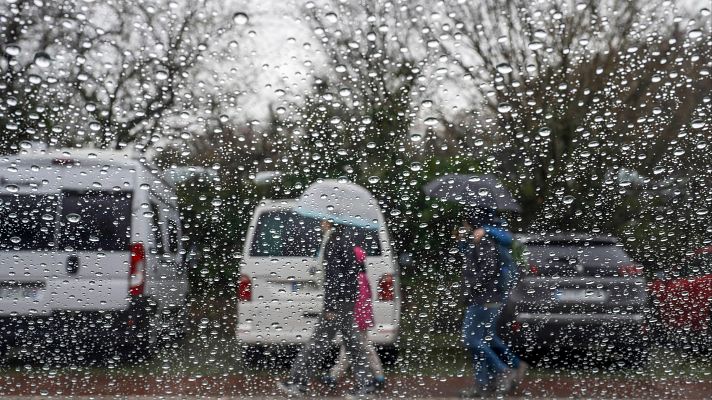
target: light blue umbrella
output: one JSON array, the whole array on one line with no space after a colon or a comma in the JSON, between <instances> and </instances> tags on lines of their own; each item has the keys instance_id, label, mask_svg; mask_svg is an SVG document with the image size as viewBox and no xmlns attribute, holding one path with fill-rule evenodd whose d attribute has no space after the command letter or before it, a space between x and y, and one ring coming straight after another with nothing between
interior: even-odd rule
<instances>
[{"instance_id":1,"label":"light blue umbrella","mask_svg":"<svg viewBox=\"0 0 712 400\"><path fill-rule=\"evenodd\" d=\"M312 218L331 220L335 223L339 224L371 229L376 229L381 225L382 215L378 202L368 190L354 183L343 180L324 179L311 184L297 201L296 206L297 213Z\"/></svg>"}]
</instances>

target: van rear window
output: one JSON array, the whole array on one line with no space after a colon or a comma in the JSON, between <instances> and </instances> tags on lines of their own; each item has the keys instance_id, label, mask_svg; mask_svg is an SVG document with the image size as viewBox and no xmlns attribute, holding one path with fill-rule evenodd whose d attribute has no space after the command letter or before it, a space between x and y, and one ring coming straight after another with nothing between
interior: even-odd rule
<instances>
[{"instance_id":1,"label":"van rear window","mask_svg":"<svg viewBox=\"0 0 712 400\"><path fill-rule=\"evenodd\" d=\"M255 228L255 232L250 251L250 255L254 257L267 256L303 256L316 257L321 243L322 236L319 227L319 220L302 216L294 212L286 211L271 211L260 214Z\"/></svg>"},{"instance_id":2,"label":"van rear window","mask_svg":"<svg viewBox=\"0 0 712 400\"><path fill-rule=\"evenodd\" d=\"M118 250L128 251L130 238L131 204L131 192L114 192L96 191L78 192L64 191L62 198L59 241L61 248L77 251L111 251Z\"/></svg>"},{"instance_id":3,"label":"van rear window","mask_svg":"<svg viewBox=\"0 0 712 400\"><path fill-rule=\"evenodd\" d=\"M48 195L0 195L0 251L11 250L48 250L54 246L54 229L56 217L56 209L57 203L56 196Z\"/></svg>"}]
</instances>

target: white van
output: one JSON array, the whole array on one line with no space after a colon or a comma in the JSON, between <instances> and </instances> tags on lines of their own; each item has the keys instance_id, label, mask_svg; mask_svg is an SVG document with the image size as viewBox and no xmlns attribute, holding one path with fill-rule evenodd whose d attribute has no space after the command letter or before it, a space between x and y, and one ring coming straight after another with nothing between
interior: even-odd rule
<instances>
[{"instance_id":1,"label":"white van","mask_svg":"<svg viewBox=\"0 0 712 400\"><path fill-rule=\"evenodd\" d=\"M0 155L0 350L15 346L51 347L55 350L71 344L91 350L122 348L146 356L160 340L183 336L185 327L188 282L183 260L180 217L174 189L160 178L157 171L142 161L121 153L70 149L36 149L24 149L21 154Z\"/></svg>"},{"instance_id":2,"label":"white van","mask_svg":"<svg viewBox=\"0 0 712 400\"><path fill-rule=\"evenodd\" d=\"M267 200L256 207L245 240L238 285L238 312L237 335L245 347L247 355L258 353L263 347L300 344L306 342L311 336L314 325L323 308L322 269L322 236L318 220L302 216L294 212L294 200ZM369 333L385 362L394 362L397 355L396 346L399 331L400 309L401 302L398 271L382 214L379 221L381 228L377 230L362 230L363 246L367 253L366 266L372 289L375 326Z\"/></svg>"}]
</instances>

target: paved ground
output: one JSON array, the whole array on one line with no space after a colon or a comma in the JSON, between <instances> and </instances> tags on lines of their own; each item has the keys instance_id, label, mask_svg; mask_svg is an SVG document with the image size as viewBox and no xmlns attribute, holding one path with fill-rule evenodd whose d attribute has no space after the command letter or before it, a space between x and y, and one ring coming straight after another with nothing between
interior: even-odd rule
<instances>
[{"instance_id":1,"label":"paved ground","mask_svg":"<svg viewBox=\"0 0 712 400\"><path fill-rule=\"evenodd\" d=\"M25 375L0 377L0 396L35 396L65 398L71 396L97 396L117 398L134 398L138 396L190 398L218 397L223 398L283 398L275 390L276 378L225 374L221 376L157 376L141 374L121 374L116 376L79 373L52 377ZM666 399L712 399L712 381L694 381L658 379L641 379L601 378L573 379L569 377L534 377L526 380L510 398L547 399L553 398ZM472 381L466 377L413 377L391 376L386 390L377 398L453 398ZM312 397L340 397L347 388L341 387L331 391L315 386L311 392Z\"/></svg>"}]
</instances>

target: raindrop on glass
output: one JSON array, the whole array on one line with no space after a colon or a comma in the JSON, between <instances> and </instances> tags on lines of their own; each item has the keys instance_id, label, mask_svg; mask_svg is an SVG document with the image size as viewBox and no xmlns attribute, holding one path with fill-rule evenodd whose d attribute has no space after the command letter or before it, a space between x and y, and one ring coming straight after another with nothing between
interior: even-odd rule
<instances>
[{"instance_id":1,"label":"raindrop on glass","mask_svg":"<svg viewBox=\"0 0 712 400\"><path fill-rule=\"evenodd\" d=\"M509 64L505 63L501 63L496 66L497 71L502 74L508 74L512 72L514 70L513 69Z\"/></svg>"},{"instance_id":2,"label":"raindrop on glass","mask_svg":"<svg viewBox=\"0 0 712 400\"><path fill-rule=\"evenodd\" d=\"M76 223L80 221L81 220L81 216L79 214L73 213L71 213L66 215L66 219L70 222L72 223Z\"/></svg>"},{"instance_id":3,"label":"raindrop on glass","mask_svg":"<svg viewBox=\"0 0 712 400\"><path fill-rule=\"evenodd\" d=\"M240 25L244 25L248 23L249 19L248 15L242 12L238 12L233 15L233 20L235 24Z\"/></svg>"},{"instance_id":4,"label":"raindrop on glass","mask_svg":"<svg viewBox=\"0 0 712 400\"><path fill-rule=\"evenodd\" d=\"M36 65L41 68L45 68L49 67L51 63L51 59L49 55L47 53L43 52L39 52L35 54L34 61L35 65Z\"/></svg>"}]
</instances>

